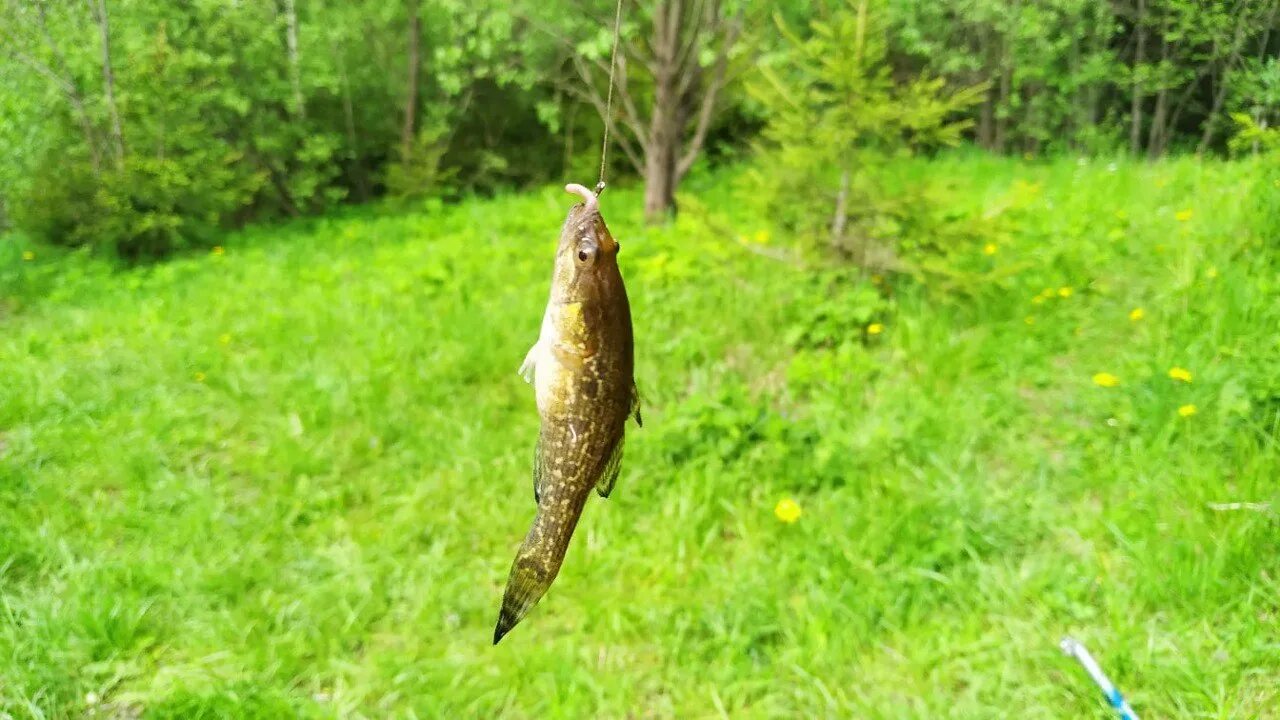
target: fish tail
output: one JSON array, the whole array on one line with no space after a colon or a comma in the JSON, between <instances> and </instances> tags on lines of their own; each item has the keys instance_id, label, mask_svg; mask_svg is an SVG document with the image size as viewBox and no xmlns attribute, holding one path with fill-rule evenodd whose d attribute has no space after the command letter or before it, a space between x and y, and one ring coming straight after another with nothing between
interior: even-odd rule
<instances>
[{"instance_id":1,"label":"fish tail","mask_svg":"<svg viewBox=\"0 0 1280 720\"><path fill-rule=\"evenodd\" d=\"M519 623L547 591L556 577L564 558L570 538L582 509L581 504L565 508L566 514L544 512L541 508L532 528L520 548L511 569L494 635L495 646L513 627Z\"/></svg>"}]
</instances>

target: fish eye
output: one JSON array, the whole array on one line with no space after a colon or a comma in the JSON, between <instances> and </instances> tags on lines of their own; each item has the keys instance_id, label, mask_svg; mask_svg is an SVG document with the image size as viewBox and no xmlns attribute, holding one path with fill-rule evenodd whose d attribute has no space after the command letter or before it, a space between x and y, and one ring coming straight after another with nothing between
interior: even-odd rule
<instances>
[{"instance_id":1,"label":"fish eye","mask_svg":"<svg viewBox=\"0 0 1280 720\"><path fill-rule=\"evenodd\" d=\"M586 262L590 258L591 254L588 250L584 249L580 249L577 255L578 259L582 262Z\"/></svg>"}]
</instances>

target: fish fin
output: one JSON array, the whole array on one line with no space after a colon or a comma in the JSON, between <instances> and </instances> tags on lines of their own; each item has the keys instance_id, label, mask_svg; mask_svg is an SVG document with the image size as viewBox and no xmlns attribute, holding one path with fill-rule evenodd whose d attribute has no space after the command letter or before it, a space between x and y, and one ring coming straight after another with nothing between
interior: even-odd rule
<instances>
[{"instance_id":1,"label":"fish fin","mask_svg":"<svg viewBox=\"0 0 1280 720\"><path fill-rule=\"evenodd\" d=\"M606 464L603 472L595 487L601 497L608 498L614 487L620 472L625 436L619 438Z\"/></svg>"},{"instance_id":2,"label":"fish fin","mask_svg":"<svg viewBox=\"0 0 1280 720\"><path fill-rule=\"evenodd\" d=\"M641 401L637 386L633 382L631 393L631 404L629 414L634 417L638 427L642 427L641 406Z\"/></svg>"},{"instance_id":3,"label":"fish fin","mask_svg":"<svg viewBox=\"0 0 1280 720\"><path fill-rule=\"evenodd\" d=\"M539 437L536 443L535 449L534 466L534 475L533 480L535 504L539 504L544 476L542 458L541 437Z\"/></svg>"},{"instance_id":4,"label":"fish fin","mask_svg":"<svg viewBox=\"0 0 1280 720\"><path fill-rule=\"evenodd\" d=\"M545 593L554 578L554 573L549 573L534 559L520 555L516 560L511 570L498 619L494 631L493 642L495 646L520 621Z\"/></svg>"},{"instance_id":5,"label":"fish fin","mask_svg":"<svg viewBox=\"0 0 1280 720\"><path fill-rule=\"evenodd\" d=\"M523 360L518 370L518 374L529 384L534 383L538 352L540 341L534 343L529 350Z\"/></svg>"}]
</instances>

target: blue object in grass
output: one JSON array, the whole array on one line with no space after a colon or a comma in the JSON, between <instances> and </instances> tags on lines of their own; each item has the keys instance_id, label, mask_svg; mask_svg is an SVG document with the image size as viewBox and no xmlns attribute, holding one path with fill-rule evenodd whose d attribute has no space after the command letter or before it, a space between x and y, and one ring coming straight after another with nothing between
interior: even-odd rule
<instances>
[{"instance_id":1,"label":"blue object in grass","mask_svg":"<svg viewBox=\"0 0 1280 720\"><path fill-rule=\"evenodd\" d=\"M1073 638L1068 637L1061 640L1060 647L1065 654L1076 659L1099 687L1112 706L1118 711L1121 720L1138 720L1138 716L1119 691L1106 675L1085 647Z\"/></svg>"}]
</instances>

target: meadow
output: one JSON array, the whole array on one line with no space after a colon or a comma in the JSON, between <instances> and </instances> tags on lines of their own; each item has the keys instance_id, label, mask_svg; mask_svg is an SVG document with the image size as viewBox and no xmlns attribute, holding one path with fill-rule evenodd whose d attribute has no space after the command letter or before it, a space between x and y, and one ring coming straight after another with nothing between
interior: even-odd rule
<instances>
[{"instance_id":1,"label":"meadow","mask_svg":"<svg viewBox=\"0 0 1280 720\"><path fill-rule=\"evenodd\" d=\"M945 185L949 212L981 222L989 236L939 253L915 273L872 275L796 256L739 183L740 168L693 176L681 189L681 215L666 227L643 226L640 189L610 188L603 201L632 300L645 427L630 430L622 475L611 498L590 500L559 579L539 607L496 648L490 642L509 563L533 516L531 461L537 422L532 393L515 372L539 328L558 228L572 200L555 188L401 212L370 207L229 234L215 250L129 269L17 239L0 245L0 718L675 717L1110 718L1099 692L1056 644L1067 633L1084 641L1145 718L1280 718L1280 372L1280 282L1273 181L1258 163L1203 161L1011 160L960 152L898 167L895 182ZM789 499L800 514L774 512Z\"/></svg>"}]
</instances>

